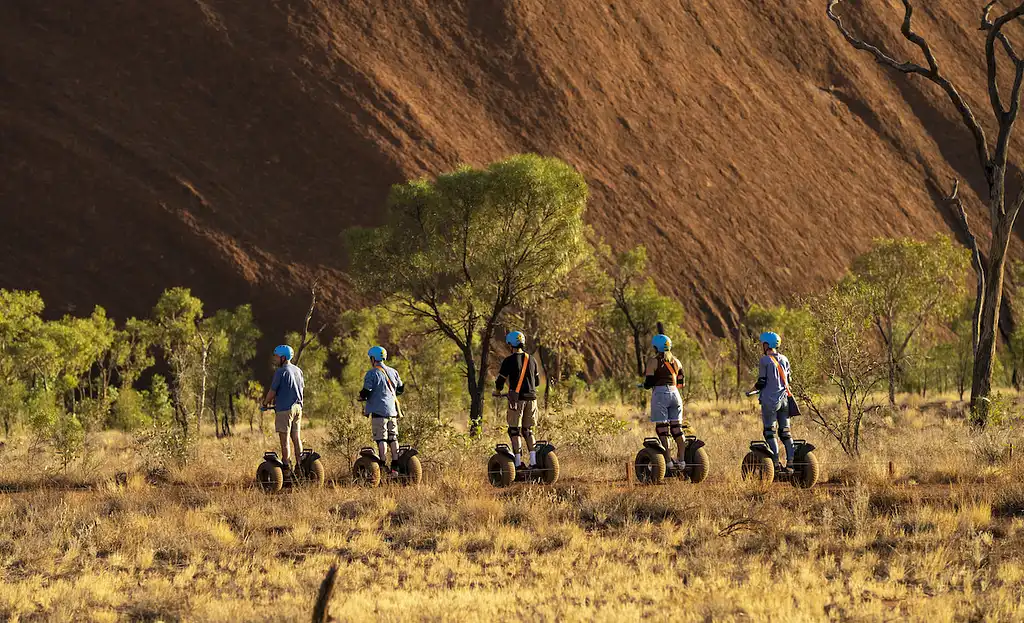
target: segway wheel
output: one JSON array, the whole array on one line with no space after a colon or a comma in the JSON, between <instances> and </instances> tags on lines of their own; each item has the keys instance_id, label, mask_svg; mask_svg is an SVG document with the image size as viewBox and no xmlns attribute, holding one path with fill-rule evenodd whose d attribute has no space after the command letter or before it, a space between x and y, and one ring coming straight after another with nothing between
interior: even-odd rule
<instances>
[{"instance_id":1,"label":"segway wheel","mask_svg":"<svg viewBox=\"0 0 1024 623\"><path fill-rule=\"evenodd\" d=\"M318 457L316 460L303 462L301 466L301 476L303 483L318 488L323 487L325 480L325 469L321 460Z\"/></svg>"},{"instance_id":2,"label":"segway wheel","mask_svg":"<svg viewBox=\"0 0 1024 623\"><path fill-rule=\"evenodd\" d=\"M353 480L357 485L371 488L379 486L382 474L380 465L373 457L365 456L361 456L355 461L352 472Z\"/></svg>"},{"instance_id":3,"label":"segway wheel","mask_svg":"<svg viewBox=\"0 0 1024 623\"><path fill-rule=\"evenodd\" d=\"M560 464L557 455L553 452L548 452L543 457L542 464L540 465L541 471L541 481L545 484L553 484L558 480L560 473Z\"/></svg>"},{"instance_id":4,"label":"segway wheel","mask_svg":"<svg viewBox=\"0 0 1024 623\"><path fill-rule=\"evenodd\" d=\"M702 482L706 479L709 472L709 456L705 447L699 447L693 454L692 461L687 464L689 471L689 478L692 483L697 484Z\"/></svg>"},{"instance_id":5,"label":"segway wheel","mask_svg":"<svg viewBox=\"0 0 1024 623\"><path fill-rule=\"evenodd\" d=\"M284 475L281 467L268 461L264 461L258 468L256 474L256 478L257 482L265 492L274 493L281 491L284 483Z\"/></svg>"},{"instance_id":6,"label":"segway wheel","mask_svg":"<svg viewBox=\"0 0 1024 623\"><path fill-rule=\"evenodd\" d=\"M743 480L753 480L768 484L774 482L774 464L772 459L762 454L751 451L746 454L741 465L741 473Z\"/></svg>"},{"instance_id":7,"label":"segway wheel","mask_svg":"<svg viewBox=\"0 0 1024 623\"><path fill-rule=\"evenodd\" d=\"M660 484L665 480L667 466L664 455L650 448L644 448L636 455L634 466L634 471L637 481L643 484Z\"/></svg>"},{"instance_id":8,"label":"segway wheel","mask_svg":"<svg viewBox=\"0 0 1024 623\"><path fill-rule=\"evenodd\" d=\"M516 475L514 460L502 454L495 454L489 459L487 467L488 475L488 479L491 485L497 487L506 487L510 485L515 481Z\"/></svg>"},{"instance_id":9,"label":"segway wheel","mask_svg":"<svg viewBox=\"0 0 1024 623\"><path fill-rule=\"evenodd\" d=\"M404 475L403 484L407 486L417 486L422 482L423 476L423 469L422 464L418 456L410 456L406 462L406 472Z\"/></svg>"},{"instance_id":10,"label":"segway wheel","mask_svg":"<svg viewBox=\"0 0 1024 623\"><path fill-rule=\"evenodd\" d=\"M794 469L795 473L791 481L794 487L805 489L809 489L815 485L819 477L819 464L813 452L808 452L801 463L795 464Z\"/></svg>"}]
</instances>

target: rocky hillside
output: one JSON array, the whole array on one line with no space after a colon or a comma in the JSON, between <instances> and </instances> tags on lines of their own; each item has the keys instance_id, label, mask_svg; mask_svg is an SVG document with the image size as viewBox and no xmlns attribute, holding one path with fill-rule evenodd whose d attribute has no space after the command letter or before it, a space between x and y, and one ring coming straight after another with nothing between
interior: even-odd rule
<instances>
[{"instance_id":1,"label":"rocky hillside","mask_svg":"<svg viewBox=\"0 0 1024 623\"><path fill-rule=\"evenodd\" d=\"M824 15L824 0L685 0L652 4L583 0L267 0L156 0L121 2L7 0L0 4L0 219L7 257L0 265L0 287L40 289L55 313L102 304L119 316L145 313L167 285L188 285L213 306L255 302L259 321L273 334L300 321L309 281L321 274L335 308L349 301L340 233L346 226L377 223L389 184L465 162L480 164L521 150L561 156L583 171L592 187L591 225L618 248L647 243L660 284L687 304L693 330L723 332L743 298L779 303L835 280L873 237L957 230L955 218L938 200L954 174L967 179L973 219L981 223L980 181L970 138L932 84L892 74L846 46ZM931 38L945 69L987 118L977 3L936 0L917 10L918 31ZM902 13L890 2L864 0L843 8L851 24L903 55L913 53L897 35Z\"/></svg>"}]
</instances>

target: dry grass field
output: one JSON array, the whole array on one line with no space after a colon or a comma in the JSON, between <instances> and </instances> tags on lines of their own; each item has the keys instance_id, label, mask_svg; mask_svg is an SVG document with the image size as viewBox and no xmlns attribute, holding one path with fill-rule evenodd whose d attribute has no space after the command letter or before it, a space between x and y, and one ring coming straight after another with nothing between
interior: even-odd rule
<instances>
[{"instance_id":1,"label":"dry grass field","mask_svg":"<svg viewBox=\"0 0 1024 623\"><path fill-rule=\"evenodd\" d=\"M874 419L864 433L869 451L858 464L847 459L804 418L796 423L797 433L819 443L827 481L808 491L778 483L768 488L740 481L738 463L761 426L750 404L723 410L708 405L690 419L709 447L713 469L706 483L629 488L625 482L625 463L635 454L646 427L602 441L588 453L560 447L564 478L556 485L492 489L485 481L486 446L426 462L429 481L419 488L358 489L345 484L343 460L325 456L336 485L267 496L249 484L262 450L273 448L271 438L245 432L227 440L204 439L199 460L157 485L146 479L128 437L104 433L91 460L66 477L47 476L47 462L31 455L25 442L10 441L4 451L3 492L0 496L0 611L7 620L297 621L310 619L320 582L333 563L339 570L330 612L336 620L552 620L791 621L852 620L1004 621L1024 618L1024 463L1011 449L1021 437L1010 422L979 435L968 432L954 404L907 405L894 415ZM114 475L131 467L127 483Z\"/></svg>"}]
</instances>

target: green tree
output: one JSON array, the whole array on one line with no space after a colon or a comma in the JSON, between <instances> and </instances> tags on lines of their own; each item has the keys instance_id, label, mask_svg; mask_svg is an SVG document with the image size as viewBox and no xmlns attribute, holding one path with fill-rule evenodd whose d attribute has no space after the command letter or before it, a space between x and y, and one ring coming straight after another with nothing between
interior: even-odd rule
<instances>
[{"instance_id":1,"label":"green tree","mask_svg":"<svg viewBox=\"0 0 1024 623\"><path fill-rule=\"evenodd\" d=\"M481 432L485 388L491 360L491 345L502 316L511 305L526 306L530 300L540 298L554 286L584 250L583 217L588 191L581 174L557 159L522 154L490 165L484 169L463 167L432 180L420 179L392 188L386 225L375 229L351 230L348 237L353 256L353 271L364 291L389 297L398 312L430 321L442 335L454 343L462 355L470 404L471 430L475 436Z\"/></svg>"},{"instance_id":2,"label":"green tree","mask_svg":"<svg viewBox=\"0 0 1024 623\"><path fill-rule=\"evenodd\" d=\"M730 338L713 338L708 344L706 350L709 369L709 382L713 398L717 402L735 392L733 370L736 358L734 341Z\"/></svg>"},{"instance_id":3,"label":"green tree","mask_svg":"<svg viewBox=\"0 0 1024 623\"><path fill-rule=\"evenodd\" d=\"M873 325L884 346L887 364L889 399L891 405L895 405L895 393L900 370L904 363L911 342L921 329L929 324L946 322L954 316L958 309L959 302L966 291L966 274L969 261L969 252L961 247L955 246L947 236L939 235L926 243L908 238L875 240L872 249L854 260L851 278L857 282L856 290L864 297L870 311Z\"/></svg>"},{"instance_id":4,"label":"green tree","mask_svg":"<svg viewBox=\"0 0 1024 623\"><path fill-rule=\"evenodd\" d=\"M231 426L237 421L234 397L245 390L251 364L256 355L257 343L262 334L255 324L250 305L243 305L233 310L220 310L203 322L203 331L210 336L209 367L213 388L210 407L214 417L217 436L231 435ZM218 423L219 412L224 415Z\"/></svg>"},{"instance_id":5,"label":"green tree","mask_svg":"<svg viewBox=\"0 0 1024 623\"><path fill-rule=\"evenodd\" d=\"M11 428L24 412L23 406L26 398L27 384L31 379L31 373L26 362L31 355L30 343L43 325L41 315L45 304L37 292L12 291L0 289L0 387L0 419L2 419L5 435L10 435Z\"/></svg>"},{"instance_id":6,"label":"green tree","mask_svg":"<svg viewBox=\"0 0 1024 623\"><path fill-rule=\"evenodd\" d=\"M190 433L190 421L194 415L196 424L195 435L199 433L205 404L208 370L208 361L211 339L207 333L208 327L203 324L203 305L201 300L193 296L189 289L177 287L167 290L160 297L152 312L152 321L154 328L154 341L161 351L171 370L170 394L175 419L186 439Z\"/></svg>"},{"instance_id":7,"label":"green tree","mask_svg":"<svg viewBox=\"0 0 1024 623\"><path fill-rule=\"evenodd\" d=\"M675 300L660 293L652 278L647 275L647 249L642 245L621 253L613 254L607 246L598 248L607 265L612 285L608 324L615 333L628 336L632 343L636 375L643 376L645 365L646 340L654 334L658 321L668 325L680 325L684 316L683 309Z\"/></svg>"},{"instance_id":8,"label":"green tree","mask_svg":"<svg viewBox=\"0 0 1024 623\"><path fill-rule=\"evenodd\" d=\"M521 312L523 326L528 334L527 349L538 356L544 372L545 381L544 404L547 409L552 388L584 371L586 364L583 352L586 336L595 326L610 285L610 280L601 267L594 249L587 245L586 251L581 254L576 265L564 275L560 283L543 297Z\"/></svg>"}]
</instances>

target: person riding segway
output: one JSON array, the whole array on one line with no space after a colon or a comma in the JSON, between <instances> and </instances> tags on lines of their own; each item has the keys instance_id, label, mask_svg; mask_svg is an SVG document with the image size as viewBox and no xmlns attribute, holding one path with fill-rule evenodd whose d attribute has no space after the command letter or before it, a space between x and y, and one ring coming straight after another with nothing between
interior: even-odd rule
<instances>
[{"instance_id":1,"label":"person riding segway","mask_svg":"<svg viewBox=\"0 0 1024 623\"><path fill-rule=\"evenodd\" d=\"M511 444L511 450L506 444L498 444L495 453L488 462L488 479L496 486L507 486L515 481L538 481L548 484L556 483L560 472L560 467L554 446L544 441L536 441L533 432L538 420L536 388L540 385L540 378L536 363L525 350L525 335L519 331L512 331L506 335L506 343L512 351L502 362L495 384L494 396L505 396L507 400L507 430ZM524 459L522 443L525 439L528 462ZM508 387L507 393L503 393L506 383Z\"/></svg>"},{"instance_id":2,"label":"person riding segway","mask_svg":"<svg viewBox=\"0 0 1024 623\"><path fill-rule=\"evenodd\" d=\"M402 413L398 397L404 393L404 385L397 370L384 364L389 354L382 346L375 346L368 351L371 367L364 377L364 383L359 396L360 401L365 402L364 415L371 418L373 439L377 448L363 448L353 467L353 475L358 482L371 486L379 484L383 476L390 480L400 480L409 484L418 484L422 478L422 469L416 450L407 446L400 447L398 439L398 419ZM384 461L390 448L391 458L390 466Z\"/></svg>"},{"instance_id":3,"label":"person riding segway","mask_svg":"<svg viewBox=\"0 0 1024 623\"><path fill-rule=\"evenodd\" d=\"M686 435L682 421L682 402L681 391L685 386L685 377L680 360L673 355L671 338L663 333L663 326L658 322L659 333L652 338L653 357L648 358L645 367L645 380L639 387L652 390L650 419L655 425L656 438L646 439L634 462L634 471L639 482L659 484L667 476L688 478L693 483L702 482L708 474L709 459L703 442L693 435ZM670 454L670 437L675 444L676 452L674 459Z\"/></svg>"},{"instance_id":4,"label":"person riding segway","mask_svg":"<svg viewBox=\"0 0 1024 623\"><path fill-rule=\"evenodd\" d=\"M764 442L752 442L742 465L742 473L744 480L754 476L763 482L771 482L775 480L790 480L796 487L809 488L816 483L818 475L818 464L813 452L814 446L804 440L794 440L791 431L791 418L801 414L791 388L792 375L790 360L778 350L781 344L781 337L773 331L765 331L759 337L763 352L758 369L758 377L754 390L747 395L759 395ZM786 453L785 465L781 460L778 439L781 439Z\"/></svg>"}]
</instances>

